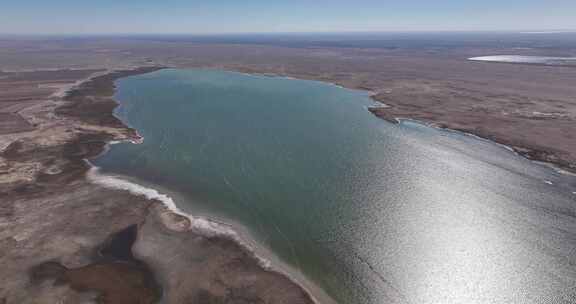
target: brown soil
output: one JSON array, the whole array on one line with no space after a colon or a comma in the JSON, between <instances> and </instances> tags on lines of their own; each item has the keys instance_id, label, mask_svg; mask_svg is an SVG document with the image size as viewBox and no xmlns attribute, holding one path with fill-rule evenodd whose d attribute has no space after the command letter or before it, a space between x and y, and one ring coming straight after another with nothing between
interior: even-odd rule
<instances>
[{"instance_id":1,"label":"brown soil","mask_svg":"<svg viewBox=\"0 0 576 304\"><path fill-rule=\"evenodd\" d=\"M88 183L85 176L90 167L85 161L103 152L107 141L133 139L137 136L135 131L126 127L111 114L116 104L112 97L115 79L130 75L154 71L160 67L150 67L104 74L82 84L65 96L63 102L36 107L30 115L38 119L38 127L32 131L14 134L5 139L8 143L0 153L0 199L5 202L0 209L0 223L4 229L0 233L0 267L3 275L0 279L0 300L6 303L153 303L157 301L161 289L168 303L214 303L220 301L231 301L235 303L314 303L307 291L284 275L261 267L258 260L245 248L225 236L214 236L207 238L193 228L188 220L174 214L158 202L135 196L125 191L110 190ZM201 264L191 257L201 252L208 253Z\"/></svg>"}]
</instances>

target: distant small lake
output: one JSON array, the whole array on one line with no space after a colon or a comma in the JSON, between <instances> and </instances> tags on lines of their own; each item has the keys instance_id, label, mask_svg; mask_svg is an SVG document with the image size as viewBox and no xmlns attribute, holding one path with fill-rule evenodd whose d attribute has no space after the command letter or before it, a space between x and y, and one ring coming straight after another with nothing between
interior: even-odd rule
<instances>
[{"instance_id":1,"label":"distant small lake","mask_svg":"<svg viewBox=\"0 0 576 304\"><path fill-rule=\"evenodd\" d=\"M495 55L491 56L484 56L468 58L470 59L468 60L477 61L497 62L504 63L518 63L535 64L558 65L576 65L576 57L560 57L538 56L507 55Z\"/></svg>"},{"instance_id":2,"label":"distant small lake","mask_svg":"<svg viewBox=\"0 0 576 304\"><path fill-rule=\"evenodd\" d=\"M411 122L395 125L376 118L365 109L373 103L365 92L348 90L324 83L210 70L170 70L119 79L116 97L122 104L115 113L144 137L144 144L118 144L94 162L106 173L130 176L178 193L178 206L192 213L210 214L242 223L252 232L255 238L321 286L340 303L405 303L432 304L467 303L569 303L576 300L576 195L572 193L574 180L517 156L505 148L465 135L433 129Z\"/></svg>"}]
</instances>

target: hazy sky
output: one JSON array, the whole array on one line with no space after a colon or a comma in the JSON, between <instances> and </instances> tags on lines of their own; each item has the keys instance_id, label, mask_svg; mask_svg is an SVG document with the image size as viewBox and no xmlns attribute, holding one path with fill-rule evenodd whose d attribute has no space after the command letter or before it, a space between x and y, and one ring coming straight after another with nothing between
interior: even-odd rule
<instances>
[{"instance_id":1,"label":"hazy sky","mask_svg":"<svg viewBox=\"0 0 576 304\"><path fill-rule=\"evenodd\" d=\"M191 0L94 0L90 1L74 0L0 0L0 32L5 33L211 33L234 32L290 32L313 31L383 31L454 30L515 30L576 29L576 0L371 0L212 0L199 1Z\"/></svg>"}]
</instances>

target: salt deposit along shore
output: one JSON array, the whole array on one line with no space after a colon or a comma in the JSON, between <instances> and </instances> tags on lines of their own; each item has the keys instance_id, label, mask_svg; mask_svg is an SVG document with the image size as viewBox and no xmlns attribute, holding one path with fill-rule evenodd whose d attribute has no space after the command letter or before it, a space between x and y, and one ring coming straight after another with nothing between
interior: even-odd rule
<instances>
[{"instance_id":1,"label":"salt deposit along shore","mask_svg":"<svg viewBox=\"0 0 576 304\"><path fill-rule=\"evenodd\" d=\"M3 255L1 260L3 272L1 299L4 303L52 303L58 301L73 303L98 299L106 303L153 303L159 300L166 303L229 301L264 301L270 303L331 303L330 299L317 289L309 288L320 293L314 296L288 276L265 263L230 230L222 230L220 224L175 213L174 205L165 205L167 196L134 194L134 189L144 189L125 182L110 184L94 182L93 168L84 160L100 155L109 141L130 140L137 137L136 131L126 127L111 114L117 103L112 98L115 80L126 76L154 71L162 67L145 67L128 70L99 73L67 91L62 101L57 97L37 115L46 117L41 127L9 143L2 152L3 166L11 177L3 176L2 201L11 203L3 206L2 233ZM21 166L27 166L29 173L23 174ZM116 276L120 281L109 279Z\"/></svg>"}]
</instances>

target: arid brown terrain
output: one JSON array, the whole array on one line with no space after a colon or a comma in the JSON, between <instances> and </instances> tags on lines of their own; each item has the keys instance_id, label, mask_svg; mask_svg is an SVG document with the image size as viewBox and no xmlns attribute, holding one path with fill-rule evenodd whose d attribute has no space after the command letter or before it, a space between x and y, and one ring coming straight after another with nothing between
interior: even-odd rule
<instances>
[{"instance_id":1,"label":"arid brown terrain","mask_svg":"<svg viewBox=\"0 0 576 304\"><path fill-rule=\"evenodd\" d=\"M56 75L71 73L79 79L95 73L92 78L63 93L72 80L58 82L59 86L37 95L23 111L15 111L15 117L30 123L30 129L17 129L2 136L0 183L0 245L2 249L0 253L0 299L0 303L156 303L160 298L169 303L314 303L310 294L285 275L262 266L260 260L251 252L227 235L208 235L194 230L188 218L174 214L159 202L118 190L111 190L91 183L85 178L90 166L84 161L101 153L108 141L136 139L137 134L111 115L116 103L111 97L114 92L113 81L121 77L153 71L160 67L145 67L108 73L90 70L80 71L55 71ZM34 89L38 81L49 82L33 72L25 72L28 82L24 82L17 90ZM18 73L7 73L17 78Z\"/></svg>"},{"instance_id":2,"label":"arid brown terrain","mask_svg":"<svg viewBox=\"0 0 576 304\"><path fill-rule=\"evenodd\" d=\"M438 126L465 131L508 145L530 158L551 162L568 170L576 170L576 67L470 62L465 58L516 50L459 48L441 51L312 47L290 47L230 44L204 44L188 42L109 38L44 39L2 38L0 42L0 271L0 303L152 303L161 297L168 303L313 303L311 296L284 275L261 267L254 255L228 238L196 233L187 218L174 214L156 201L96 185L85 179L90 166L84 161L101 153L108 141L132 139L137 135L111 114L115 106L113 80L135 73L143 73L163 67L203 67L288 76L332 82L350 88L368 90L383 104L370 110L384 119L412 118ZM128 249L129 254L118 255L106 253L117 236L131 227L136 227ZM123 284L110 281L110 277L122 278ZM316 296L320 302L330 302L329 298ZM539 54L538 49L523 52Z\"/></svg>"}]
</instances>

